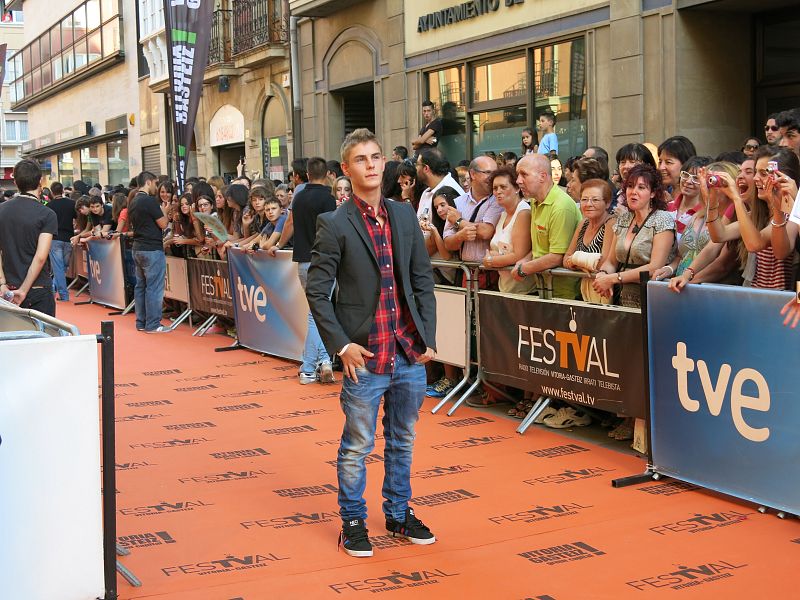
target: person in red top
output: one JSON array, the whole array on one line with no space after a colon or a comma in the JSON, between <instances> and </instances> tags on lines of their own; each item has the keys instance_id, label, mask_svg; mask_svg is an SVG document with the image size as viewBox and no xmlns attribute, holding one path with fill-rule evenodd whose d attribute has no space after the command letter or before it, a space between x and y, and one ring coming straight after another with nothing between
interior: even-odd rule
<instances>
[{"instance_id":1,"label":"person in red top","mask_svg":"<svg viewBox=\"0 0 800 600\"><path fill-rule=\"evenodd\" d=\"M358 557L373 556L366 526L367 511L363 496L366 484L365 460L374 448L376 422L380 404L384 399L385 474L383 488L386 528L391 535L404 537L417 544L432 544L436 538L407 505L411 497L410 475L416 424L425 393L426 375L423 365L435 356L436 310L432 269L418 221L410 204L386 200L380 192L385 159L373 132L358 128L346 138L341 150L343 171L351 178L353 196L335 211L319 215L306 289L309 306L327 350L341 356L345 376L340 399L345 421L337 461L340 513L343 523L340 544L349 555ZM339 289L335 309L329 297L333 282L337 280Z\"/></svg>"}]
</instances>

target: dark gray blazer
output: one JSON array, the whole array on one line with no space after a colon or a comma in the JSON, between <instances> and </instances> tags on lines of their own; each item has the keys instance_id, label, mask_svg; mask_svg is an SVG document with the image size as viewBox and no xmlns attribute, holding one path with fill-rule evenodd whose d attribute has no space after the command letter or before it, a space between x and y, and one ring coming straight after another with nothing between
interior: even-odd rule
<instances>
[{"instance_id":1,"label":"dark gray blazer","mask_svg":"<svg viewBox=\"0 0 800 600\"><path fill-rule=\"evenodd\" d=\"M338 353L347 343L354 342L366 348L380 293L380 273L376 255L363 217L352 200L348 200L335 211L322 214L317 218L317 229L308 276L306 294L310 308L324 344L331 355ZM416 215L411 205L386 199L385 202L391 229L395 281L401 303L405 299L416 327L427 347L436 350L436 306L433 275L429 257ZM335 280L338 284L338 294L335 308L330 299L330 293Z\"/></svg>"}]
</instances>

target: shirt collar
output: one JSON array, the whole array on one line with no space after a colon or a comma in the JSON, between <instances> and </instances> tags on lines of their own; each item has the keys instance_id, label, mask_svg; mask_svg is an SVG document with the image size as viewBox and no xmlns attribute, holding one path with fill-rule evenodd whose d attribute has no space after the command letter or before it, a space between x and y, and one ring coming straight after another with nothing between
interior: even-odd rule
<instances>
[{"instance_id":1,"label":"shirt collar","mask_svg":"<svg viewBox=\"0 0 800 600\"><path fill-rule=\"evenodd\" d=\"M377 216L373 208L373 207L354 194L351 196L357 208L363 215L375 218L378 216L386 217L387 213L385 203L385 199L381 196L377 214Z\"/></svg>"}]
</instances>

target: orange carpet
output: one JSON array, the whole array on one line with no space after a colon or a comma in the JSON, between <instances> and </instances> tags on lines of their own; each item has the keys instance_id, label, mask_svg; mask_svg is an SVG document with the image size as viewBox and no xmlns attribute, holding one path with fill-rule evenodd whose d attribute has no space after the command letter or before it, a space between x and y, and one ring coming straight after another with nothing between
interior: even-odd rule
<instances>
[{"instance_id":1,"label":"orange carpet","mask_svg":"<svg viewBox=\"0 0 800 600\"><path fill-rule=\"evenodd\" d=\"M620 489L611 488L610 479L643 471L643 460L535 427L522 437L514 432L517 422L464 407L451 417L429 414L434 401L428 399L419 424L414 466L412 506L438 537L436 545L417 547L385 535L381 513L382 443L379 439L368 467L368 524L376 551L372 559L355 559L337 551L336 452L342 423L336 386L298 385L295 364L245 351L214 353L214 348L231 343L219 334L193 339L187 325L166 336L136 333L132 316L116 317L118 540L132 552L120 560L144 582L138 589L119 579L120 597L186 600L254 600L302 598L364 598L379 593L390 598L492 598L562 600L641 598L800 598L791 575L800 560L800 522L757 513L752 506L669 480ZM59 317L78 325L83 333L97 333L109 309L58 303Z\"/></svg>"}]
</instances>

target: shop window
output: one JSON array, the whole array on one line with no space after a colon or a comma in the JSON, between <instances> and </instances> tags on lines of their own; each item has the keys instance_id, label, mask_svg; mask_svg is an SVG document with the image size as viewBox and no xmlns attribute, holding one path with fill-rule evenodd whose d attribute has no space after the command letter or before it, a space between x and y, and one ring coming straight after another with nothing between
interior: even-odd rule
<instances>
[{"instance_id":1,"label":"shop window","mask_svg":"<svg viewBox=\"0 0 800 600\"><path fill-rule=\"evenodd\" d=\"M466 100L465 67L461 65L427 73L428 97L435 105L438 112L437 116L442 119L443 131L438 146L453 165L466 158Z\"/></svg>"},{"instance_id":2,"label":"shop window","mask_svg":"<svg viewBox=\"0 0 800 600\"><path fill-rule=\"evenodd\" d=\"M524 99L527 93L526 59L524 55L513 58L491 63L474 66L472 72L473 79L471 104L499 100L503 101Z\"/></svg>"},{"instance_id":3,"label":"shop window","mask_svg":"<svg viewBox=\"0 0 800 600\"><path fill-rule=\"evenodd\" d=\"M519 155L520 151L522 129L527 126L527 110L525 106L517 106L499 110L471 113L472 135L472 153L474 157L489 151L497 153L511 151Z\"/></svg>"},{"instance_id":4,"label":"shop window","mask_svg":"<svg viewBox=\"0 0 800 600\"><path fill-rule=\"evenodd\" d=\"M532 124L542 113L552 111L557 119L555 129L559 142L559 156L563 158L581 154L587 146L586 109L586 78L585 41L581 38L561 43L535 48L533 54L534 89Z\"/></svg>"},{"instance_id":5,"label":"shop window","mask_svg":"<svg viewBox=\"0 0 800 600\"><path fill-rule=\"evenodd\" d=\"M73 153L69 152L58 155L57 166L58 164L58 177L62 184L66 186L71 186L74 181L74 166L72 154Z\"/></svg>"},{"instance_id":6,"label":"shop window","mask_svg":"<svg viewBox=\"0 0 800 600\"><path fill-rule=\"evenodd\" d=\"M130 181L130 177L128 157L128 148L126 140L119 140L107 143L106 147L107 151L108 171L108 185L114 185L121 184L126 185Z\"/></svg>"},{"instance_id":7,"label":"shop window","mask_svg":"<svg viewBox=\"0 0 800 600\"><path fill-rule=\"evenodd\" d=\"M99 178L100 164L97 145L89 147L83 148L80 151L81 178L87 185L91 186L99 182Z\"/></svg>"}]
</instances>

